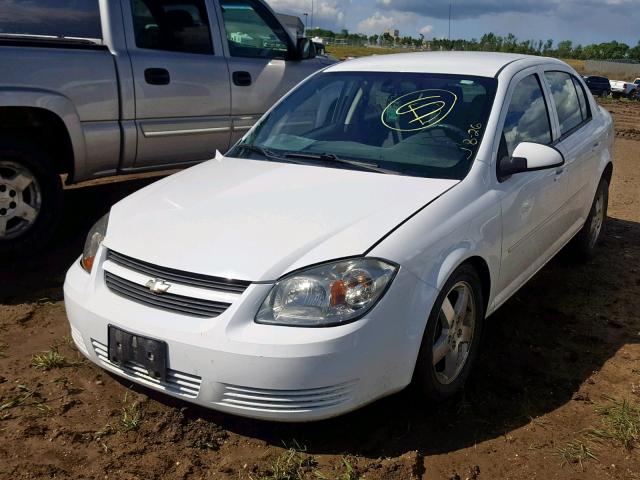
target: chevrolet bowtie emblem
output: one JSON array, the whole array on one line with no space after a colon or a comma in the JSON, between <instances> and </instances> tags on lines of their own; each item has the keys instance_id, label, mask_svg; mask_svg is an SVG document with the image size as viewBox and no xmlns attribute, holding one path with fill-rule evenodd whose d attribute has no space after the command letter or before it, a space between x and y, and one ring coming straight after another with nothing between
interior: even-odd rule
<instances>
[{"instance_id":1,"label":"chevrolet bowtie emblem","mask_svg":"<svg viewBox=\"0 0 640 480\"><path fill-rule=\"evenodd\" d=\"M152 293L157 294L163 294L167 292L172 285L167 283L161 279L153 279L149 280L145 285Z\"/></svg>"}]
</instances>

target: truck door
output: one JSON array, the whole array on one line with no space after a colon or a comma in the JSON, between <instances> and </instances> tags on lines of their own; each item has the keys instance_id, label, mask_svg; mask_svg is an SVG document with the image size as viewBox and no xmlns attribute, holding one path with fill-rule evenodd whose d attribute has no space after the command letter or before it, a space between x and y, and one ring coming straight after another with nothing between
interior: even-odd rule
<instances>
[{"instance_id":1,"label":"truck door","mask_svg":"<svg viewBox=\"0 0 640 480\"><path fill-rule=\"evenodd\" d=\"M229 66L231 83L232 143L238 139L255 123L257 119L294 86L309 75L323 66L320 59L294 60L296 45L284 28L265 4L258 0L219 0L221 24Z\"/></svg>"},{"instance_id":2,"label":"truck door","mask_svg":"<svg viewBox=\"0 0 640 480\"><path fill-rule=\"evenodd\" d=\"M135 91L136 123L138 140L135 167L155 167L187 164L212 158L216 150L227 151L230 139L230 112L231 98L228 67L223 51L215 9L211 8L208 0L122 0L127 43L133 71Z\"/></svg>"}]
</instances>

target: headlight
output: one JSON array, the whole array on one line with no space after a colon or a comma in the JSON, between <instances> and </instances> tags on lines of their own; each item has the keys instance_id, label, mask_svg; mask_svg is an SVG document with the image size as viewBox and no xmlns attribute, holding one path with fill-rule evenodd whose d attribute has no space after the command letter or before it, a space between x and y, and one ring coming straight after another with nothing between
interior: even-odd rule
<instances>
[{"instance_id":1,"label":"headlight","mask_svg":"<svg viewBox=\"0 0 640 480\"><path fill-rule=\"evenodd\" d=\"M392 280L397 270L396 266L381 260L366 258L359 258L326 264L293 274L278 281L274 286L258 311L255 321L259 323L288 326L311 327L323 327L343 324L361 317L379 300Z\"/></svg>"},{"instance_id":2,"label":"headlight","mask_svg":"<svg viewBox=\"0 0 640 480\"><path fill-rule=\"evenodd\" d=\"M98 221L97 221L88 233L85 243L81 263L82 267L88 272L90 273L99 247L105 237L109 218L109 212Z\"/></svg>"}]
</instances>

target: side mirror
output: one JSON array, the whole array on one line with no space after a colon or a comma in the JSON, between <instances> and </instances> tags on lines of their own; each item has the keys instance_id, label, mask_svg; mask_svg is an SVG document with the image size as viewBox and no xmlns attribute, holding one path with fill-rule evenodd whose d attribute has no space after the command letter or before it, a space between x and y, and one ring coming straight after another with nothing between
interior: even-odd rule
<instances>
[{"instance_id":1,"label":"side mirror","mask_svg":"<svg viewBox=\"0 0 640 480\"><path fill-rule=\"evenodd\" d=\"M309 59L316 57L316 50L314 44L310 38L302 37L304 38L298 38L297 43L297 54L296 56L298 60L302 60Z\"/></svg>"},{"instance_id":2,"label":"side mirror","mask_svg":"<svg viewBox=\"0 0 640 480\"><path fill-rule=\"evenodd\" d=\"M564 158L560 152L555 148L540 144L528 142L521 142L515 149L512 156L499 159L497 172L499 181L501 181L512 175L520 173L558 167L564 164Z\"/></svg>"}]
</instances>

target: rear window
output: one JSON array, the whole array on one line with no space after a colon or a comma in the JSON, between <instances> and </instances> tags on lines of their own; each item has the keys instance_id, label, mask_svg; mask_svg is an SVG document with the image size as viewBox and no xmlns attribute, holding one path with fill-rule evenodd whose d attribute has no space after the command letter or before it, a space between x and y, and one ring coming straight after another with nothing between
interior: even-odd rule
<instances>
[{"instance_id":1,"label":"rear window","mask_svg":"<svg viewBox=\"0 0 640 480\"><path fill-rule=\"evenodd\" d=\"M73 37L97 39L102 39L98 0L0 0L0 34L17 34L40 35L59 37Z\"/></svg>"}]
</instances>

